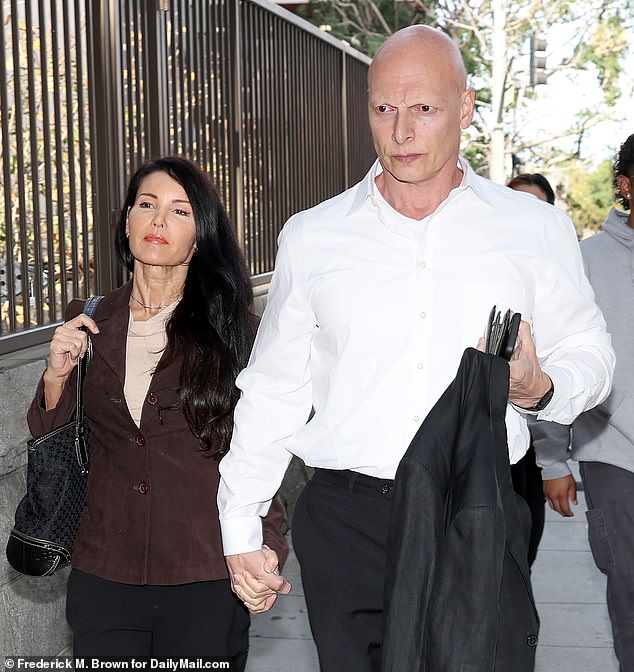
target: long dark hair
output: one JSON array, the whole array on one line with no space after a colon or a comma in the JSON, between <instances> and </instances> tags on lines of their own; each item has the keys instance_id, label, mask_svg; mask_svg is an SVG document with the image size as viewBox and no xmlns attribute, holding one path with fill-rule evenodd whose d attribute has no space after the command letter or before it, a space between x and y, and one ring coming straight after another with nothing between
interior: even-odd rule
<instances>
[{"instance_id":1,"label":"long dark hair","mask_svg":"<svg viewBox=\"0 0 634 672\"><path fill-rule=\"evenodd\" d=\"M130 272L135 268L126 233L126 220L129 208L134 204L141 181L154 172L165 172L183 187L191 204L195 222L197 249L189 264L182 297L167 324L167 352L161 366L165 366L181 354L184 359L180 375L180 404L192 431L211 455L219 459L228 449L232 429L233 411L239 397L235 382L237 375L247 363L255 330L254 321L250 312L253 296L249 275L226 212L211 181L195 164L181 157L165 157L147 163L139 168L130 180L126 199L122 209L116 235L116 249L120 260Z\"/></svg>"}]
</instances>

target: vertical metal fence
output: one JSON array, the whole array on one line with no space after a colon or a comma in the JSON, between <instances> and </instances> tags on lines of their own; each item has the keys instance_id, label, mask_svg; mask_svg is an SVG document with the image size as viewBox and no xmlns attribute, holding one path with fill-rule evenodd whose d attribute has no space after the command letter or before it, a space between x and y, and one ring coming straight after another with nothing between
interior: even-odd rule
<instances>
[{"instance_id":1,"label":"vertical metal fence","mask_svg":"<svg viewBox=\"0 0 634 672\"><path fill-rule=\"evenodd\" d=\"M169 153L189 156L211 174L226 205L256 283L272 271L278 231L289 216L352 185L365 173L374 157L366 118L366 80L368 59L266 0L0 0L0 152L0 284L0 354L47 340L70 298L108 291L124 279L112 252L112 234L129 175L146 159Z\"/></svg>"},{"instance_id":2,"label":"vertical metal fence","mask_svg":"<svg viewBox=\"0 0 634 672\"><path fill-rule=\"evenodd\" d=\"M243 175L242 240L252 273L256 275L269 272L275 252L277 232L287 217L294 211L307 207L339 191L344 183L342 92L341 87L343 52L330 46L313 33L301 29L255 3L243 3L242 8L240 41L243 46L241 65L241 135Z\"/></svg>"},{"instance_id":3,"label":"vertical metal fence","mask_svg":"<svg viewBox=\"0 0 634 672\"><path fill-rule=\"evenodd\" d=\"M0 160L2 168L0 190L0 335L29 331L22 343L35 342L42 327L59 320L70 296L89 294L93 288L92 228L90 182L90 140L87 95L87 52L86 17L82 2L35 2L28 0L0 0Z\"/></svg>"}]
</instances>

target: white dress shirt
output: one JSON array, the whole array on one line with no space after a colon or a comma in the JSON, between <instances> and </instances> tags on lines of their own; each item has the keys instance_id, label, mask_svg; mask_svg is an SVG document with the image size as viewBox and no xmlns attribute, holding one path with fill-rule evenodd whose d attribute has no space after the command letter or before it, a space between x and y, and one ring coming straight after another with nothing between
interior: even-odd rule
<instances>
[{"instance_id":1,"label":"white dress shirt","mask_svg":"<svg viewBox=\"0 0 634 672\"><path fill-rule=\"evenodd\" d=\"M532 326L539 361L554 383L554 397L538 417L568 424L582 411L599 403L609 392L614 356L604 322L584 274L574 227L561 211L526 194L493 183L476 175L465 160L459 159L464 178L435 212L418 222L391 209L376 187L374 178L381 170L378 160L360 184L315 207L291 217L280 234L275 272L249 364L236 381L243 394L237 406L231 450L220 464L221 480L218 499L225 554L233 554L261 548L261 521L293 455L299 456L307 465L331 469L348 469L391 480L415 432L455 375L464 349L478 345L492 306L519 311ZM510 461L522 458L530 439L524 417L509 404L506 415ZM315 414L307 423L312 406Z\"/></svg>"}]
</instances>

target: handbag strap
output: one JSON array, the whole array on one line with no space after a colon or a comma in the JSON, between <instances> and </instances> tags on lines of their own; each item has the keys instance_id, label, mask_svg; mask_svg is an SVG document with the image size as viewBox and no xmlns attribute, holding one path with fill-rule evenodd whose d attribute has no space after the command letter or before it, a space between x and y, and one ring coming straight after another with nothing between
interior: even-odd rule
<instances>
[{"instance_id":1,"label":"handbag strap","mask_svg":"<svg viewBox=\"0 0 634 672\"><path fill-rule=\"evenodd\" d=\"M85 356L78 361L77 370L76 401L75 424L75 446L77 459L81 470L84 475L88 472L89 455L88 455L86 442L82 440L81 441L84 429L83 425L84 415L83 392L83 383L87 369L88 364L92 357L92 342L88 330L84 327L81 328L88 334L88 346ZM89 317L92 317L99 302L103 296L94 296L87 298L83 312Z\"/></svg>"}]
</instances>

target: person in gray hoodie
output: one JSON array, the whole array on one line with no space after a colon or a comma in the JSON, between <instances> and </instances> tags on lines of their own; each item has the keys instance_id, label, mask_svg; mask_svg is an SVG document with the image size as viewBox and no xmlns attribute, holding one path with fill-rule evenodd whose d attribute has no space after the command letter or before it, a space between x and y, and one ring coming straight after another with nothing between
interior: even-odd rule
<instances>
[{"instance_id":1,"label":"person in gray hoodie","mask_svg":"<svg viewBox=\"0 0 634 672\"><path fill-rule=\"evenodd\" d=\"M567 463L568 458L578 461L588 508L587 514L589 541L596 564L607 577L607 604L613 632L614 646L621 672L634 672L634 218L631 207L634 190L634 133L621 146L614 165L614 182L617 197L626 212L612 208L600 233L580 242L586 273L595 293L595 298L604 315L616 355L616 365L611 393L603 403L580 415L571 427L543 421L532 422L531 430L538 463L542 468L545 495L551 507L563 516L573 516L570 503L577 503L575 480Z\"/></svg>"}]
</instances>

